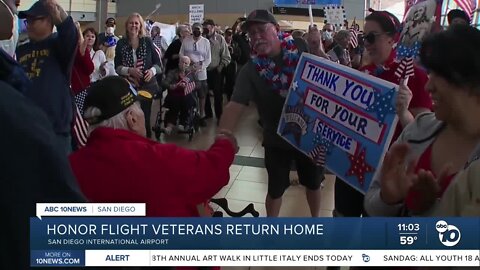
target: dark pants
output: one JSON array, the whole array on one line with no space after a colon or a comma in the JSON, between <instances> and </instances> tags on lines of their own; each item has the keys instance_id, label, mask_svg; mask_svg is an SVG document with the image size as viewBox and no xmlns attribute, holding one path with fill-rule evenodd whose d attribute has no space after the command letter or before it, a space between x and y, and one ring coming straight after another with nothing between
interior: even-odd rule
<instances>
[{"instance_id":1,"label":"dark pants","mask_svg":"<svg viewBox=\"0 0 480 270\"><path fill-rule=\"evenodd\" d=\"M319 190L321 183L324 179L324 168L316 165L306 156L298 150L290 150L281 148L269 147L265 147L265 165L268 175L268 195L274 199L281 198L286 190L290 185L290 172L292 164L294 161L296 166L300 184L301 184L310 190Z\"/></svg>"},{"instance_id":2,"label":"dark pants","mask_svg":"<svg viewBox=\"0 0 480 270\"><path fill-rule=\"evenodd\" d=\"M148 98L140 97L140 104L145 116L145 122L146 132L147 138L150 138L152 132L151 128L150 121L152 102L152 98ZM159 87L157 83L156 79L152 79L150 82L138 88L139 91L143 90L149 92L152 96L159 91Z\"/></svg>"},{"instance_id":3,"label":"dark pants","mask_svg":"<svg viewBox=\"0 0 480 270\"><path fill-rule=\"evenodd\" d=\"M237 66L236 62L231 62L223 71L224 79L225 77L225 82L224 91L227 97L227 100L230 101L234 88L237 70Z\"/></svg>"},{"instance_id":4,"label":"dark pants","mask_svg":"<svg viewBox=\"0 0 480 270\"><path fill-rule=\"evenodd\" d=\"M364 195L341 180L337 178L335 182L335 189L334 193L335 207L334 213L336 216L353 217L367 216L367 215L364 209Z\"/></svg>"},{"instance_id":5,"label":"dark pants","mask_svg":"<svg viewBox=\"0 0 480 270\"><path fill-rule=\"evenodd\" d=\"M223 94L222 90L223 84L222 73L217 71L217 69L214 69L207 72L207 81L209 89L212 89L214 94L214 105L215 115L217 119L220 119L222 114L223 108ZM213 117L212 109L211 106L211 102L207 95L205 106L205 113L206 117Z\"/></svg>"},{"instance_id":6,"label":"dark pants","mask_svg":"<svg viewBox=\"0 0 480 270\"><path fill-rule=\"evenodd\" d=\"M174 96L168 95L165 100L165 106L169 109L165 116L165 125L170 124L177 125L177 120L180 125L187 125L188 114L189 110L195 105L195 101L192 94L185 96Z\"/></svg>"},{"instance_id":7,"label":"dark pants","mask_svg":"<svg viewBox=\"0 0 480 270\"><path fill-rule=\"evenodd\" d=\"M151 130L150 119L152 103L152 99L141 98L140 101L141 108L143 111L145 118L145 125L147 138L150 138L151 136Z\"/></svg>"}]
</instances>

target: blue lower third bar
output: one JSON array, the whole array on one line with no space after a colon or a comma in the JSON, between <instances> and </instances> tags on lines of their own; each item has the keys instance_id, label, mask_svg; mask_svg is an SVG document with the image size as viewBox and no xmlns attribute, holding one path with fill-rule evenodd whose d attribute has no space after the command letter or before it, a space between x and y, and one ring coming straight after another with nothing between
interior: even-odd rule
<instances>
[{"instance_id":1,"label":"blue lower third bar","mask_svg":"<svg viewBox=\"0 0 480 270\"><path fill-rule=\"evenodd\" d=\"M85 252L77 250L72 251L58 250L31 250L31 267L55 267L81 266L85 266Z\"/></svg>"}]
</instances>

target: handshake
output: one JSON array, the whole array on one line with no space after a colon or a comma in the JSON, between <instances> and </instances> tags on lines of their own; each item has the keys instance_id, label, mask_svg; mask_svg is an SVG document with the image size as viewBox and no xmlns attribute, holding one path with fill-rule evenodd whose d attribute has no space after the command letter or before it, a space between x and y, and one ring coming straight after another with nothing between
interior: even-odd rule
<instances>
[{"instance_id":1,"label":"handshake","mask_svg":"<svg viewBox=\"0 0 480 270\"><path fill-rule=\"evenodd\" d=\"M223 129L219 131L216 137L216 139L225 139L229 140L232 144L235 150L235 153L238 153L239 149L239 147L236 139L234 135L228 130Z\"/></svg>"}]
</instances>

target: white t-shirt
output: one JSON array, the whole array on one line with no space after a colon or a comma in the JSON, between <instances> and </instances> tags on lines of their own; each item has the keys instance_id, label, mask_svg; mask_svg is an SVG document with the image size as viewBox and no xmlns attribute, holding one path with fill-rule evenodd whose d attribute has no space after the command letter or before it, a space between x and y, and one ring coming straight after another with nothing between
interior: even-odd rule
<instances>
[{"instance_id":1,"label":"white t-shirt","mask_svg":"<svg viewBox=\"0 0 480 270\"><path fill-rule=\"evenodd\" d=\"M105 62L104 68L106 72L106 73L105 77L110 76L116 76L118 75L115 70L115 68L114 61L112 60Z\"/></svg>"},{"instance_id":2,"label":"white t-shirt","mask_svg":"<svg viewBox=\"0 0 480 270\"><path fill-rule=\"evenodd\" d=\"M184 39L179 53L180 56L187 56L190 58L192 65L201 64L201 69L197 73L197 79L202 81L207 79L207 73L206 68L210 65L211 61L211 50L210 41L204 37L200 37L196 42L192 36Z\"/></svg>"},{"instance_id":3,"label":"white t-shirt","mask_svg":"<svg viewBox=\"0 0 480 270\"><path fill-rule=\"evenodd\" d=\"M91 78L91 82L94 82L99 80L103 77L100 70L101 65L106 62L106 58L105 54L102 50L98 50L94 52L93 50L90 50L90 54L92 61L94 65L94 70L90 77Z\"/></svg>"}]
</instances>

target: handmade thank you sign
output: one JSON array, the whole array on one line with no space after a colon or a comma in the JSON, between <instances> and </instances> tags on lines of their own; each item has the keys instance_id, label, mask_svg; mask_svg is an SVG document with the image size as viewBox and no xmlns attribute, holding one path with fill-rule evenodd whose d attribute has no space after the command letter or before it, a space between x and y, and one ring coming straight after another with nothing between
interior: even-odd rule
<instances>
[{"instance_id":1,"label":"handmade thank you sign","mask_svg":"<svg viewBox=\"0 0 480 270\"><path fill-rule=\"evenodd\" d=\"M297 67L278 127L278 132L285 140L320 164L324 164L328 169L350 185L364 194L368 188L374 173L379 166L390 143L397 123L394 104L399 86L310 54L303 54Z\"/></svg>"}]
</instances>

